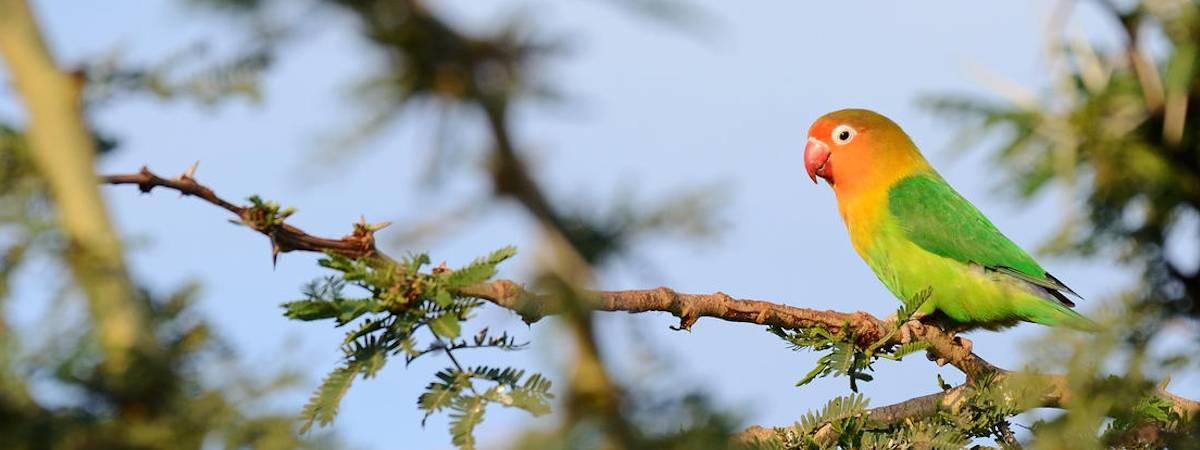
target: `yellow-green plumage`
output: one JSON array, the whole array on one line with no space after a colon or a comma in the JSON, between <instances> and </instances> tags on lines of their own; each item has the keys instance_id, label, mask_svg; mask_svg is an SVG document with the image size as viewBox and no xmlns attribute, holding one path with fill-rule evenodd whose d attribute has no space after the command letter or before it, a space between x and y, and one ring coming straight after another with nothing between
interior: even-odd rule
<instances>
[{"instance_id":1,"label":"yellow-green plumage","mask_svg":"<svg viewBox=\"0 0 1200 450\"><path fill-rule=\"evenodd\" d=\"M1063 294L1073 292L1047 272L1032 258L995 228L993 224L934 172L912 174L889 187L886 218L871 239L875 242L866 262L894 294L906 299L913 298L922 289L933 288L923 313L940 312L955 323L992 328L1012 325L1021 320L1051 325L1063 325L1079 328L1092 328L1092 323L1069 308L1072 304Z\"/></svg>"},{"instance_id":2,"label":"yellow-green plumage","mask_svg":"<svg viewBox=\"0 0 1200 450\"><path fill-rule=\"evenodd\" d=\"M915 298L922 290L931 289L930 295L917 311L936 316L960 328L1000 328L1024 321L1094 330L1095 324L1069 308L1074 305L1064 294L1076 294L1042 268L1034 259L1000 232L982 213L960 195L927 163L909 137L891 120L867 110L844 110L828 114L814 124L809 137L821 141L828 156L821 173L833 187L854 247L888 289L903 301ZM844 143L836 136L848 128L855 134Z\"/></svg>"}]
</instances>

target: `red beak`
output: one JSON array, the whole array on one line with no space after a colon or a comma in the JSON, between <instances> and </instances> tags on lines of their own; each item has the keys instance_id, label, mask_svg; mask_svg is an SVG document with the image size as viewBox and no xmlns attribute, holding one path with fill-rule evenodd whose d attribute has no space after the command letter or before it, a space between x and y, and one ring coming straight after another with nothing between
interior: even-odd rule
<instances>
[{"instance_id":1,"label":"red beak","mask_svg":"<svg viewBox=\"0 0 1200 450\"><path fill-rule=\"evenodd\" d=\"M810 137L807 142L804 153L804 161L807 173L815 184L817 176L824 178L828 182L833 183L832 165L830 158L830 151L828 146L818 139Z\"/></svg>"}]
</instances>

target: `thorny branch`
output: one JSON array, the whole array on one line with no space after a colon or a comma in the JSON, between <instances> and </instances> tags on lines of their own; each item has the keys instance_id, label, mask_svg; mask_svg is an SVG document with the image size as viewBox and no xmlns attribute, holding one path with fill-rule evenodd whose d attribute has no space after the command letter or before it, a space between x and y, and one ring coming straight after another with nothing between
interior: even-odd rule
<instances>
[{"instance_id":1,"label":"thorny branch","mask_svg":"<svg viewBox=\"0 0 1200 450\"><path fill-rule=\"evenodd\" d=\"M665 286L653 289L612 291L587 291L585 299L593 310L635 313L652 312L667 312L681 319L679 329L689 329L702 317L794 329L821 328L837 335L850 330L864 348L891 334L885 345L900 344L898 333L890 333L895 325L864 312L851 313L795 307L763 300L737 299L721 292L710 294L679 293ZM338 239L313 236L294 226L283 224L268 226L257 225L252 221L255 208L236 205L223 199L195 180L194 166L185 173L172 179L162 178L144 167L138 173L103 176L102 183L115 185L130 184L138 186L141 192L148 193L156 187L171 189L187 196L193 196L233 213L245 223L273 240L280 252L295 251L331 252L351 258L363 258L389 264L396 261L376 248L373 233L382 227L356 223L351 234ZM942 359L965 374L968 382L947 390L868 410L867 414L872 421L891 424L915 418L932 416L963 401L974 380L986 377L994 383L1014 374L1009 371L995 366L970 351L952 336L936 327L925 327L920 339L929 344L928 352L930 359ZM460 289L459 294L479 298L517 313L529 324L549 315L561 314L566 306L561 299L526 291L520 283L502 279ZM1037 406L1063 408L1071 403L1066 378L1060 375L1040 375L1046 390ZM1180 397L1161 388L1155 394L1173 403L1182 415L1189 417L1200 415L1200 402ZM771 433L770 429L755 426L744 431L737 439L745 441L766 437ZM822 429L817 433L824 438L834 438L830 430Z\"/></svg>"}]
</instances>

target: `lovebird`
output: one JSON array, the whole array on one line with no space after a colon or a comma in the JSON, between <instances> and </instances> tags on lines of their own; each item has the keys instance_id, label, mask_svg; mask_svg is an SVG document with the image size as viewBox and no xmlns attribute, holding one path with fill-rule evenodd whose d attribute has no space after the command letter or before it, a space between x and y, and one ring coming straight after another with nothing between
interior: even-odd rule
<instances>
[{"instance_id":1,"label":"lovebird","mask_svg":"<svg viewBox=\"0 0 1200 450\"><path fill-rule=\"evenodd\" d=\"M920 323L936 323L952 333L979 328L995 330L1013 326L1022 321L1094 331L1097 324L1071 309L1075 305L1069 297L1082 298L998 230L974 205L952 188L927 161L908 135L893 120L867 109L844 109L821 116L810 126L803 161L810 179L823 178L835 193L839 210L854 248L883 284L903 302L921 301L912 317Z\"/></svg>"}]
</instances>

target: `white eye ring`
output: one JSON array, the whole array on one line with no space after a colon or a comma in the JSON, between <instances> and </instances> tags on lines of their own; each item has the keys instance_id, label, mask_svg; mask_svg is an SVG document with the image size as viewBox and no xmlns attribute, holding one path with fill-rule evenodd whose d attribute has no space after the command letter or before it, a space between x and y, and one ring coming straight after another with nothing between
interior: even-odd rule
<instances>
[{"instance_id":1,"label":"white eye ring","mask_svg":"<svg viewBox=\"0 0 1200 450\"><path fill-rule=\"evenodd\" d=\"M843 124L836 127L832 132L831 138L833 142L839 145L844 145L848 143L856 136L857 132L853 128L848 125Z\"/></svg>"}]
</instances>

